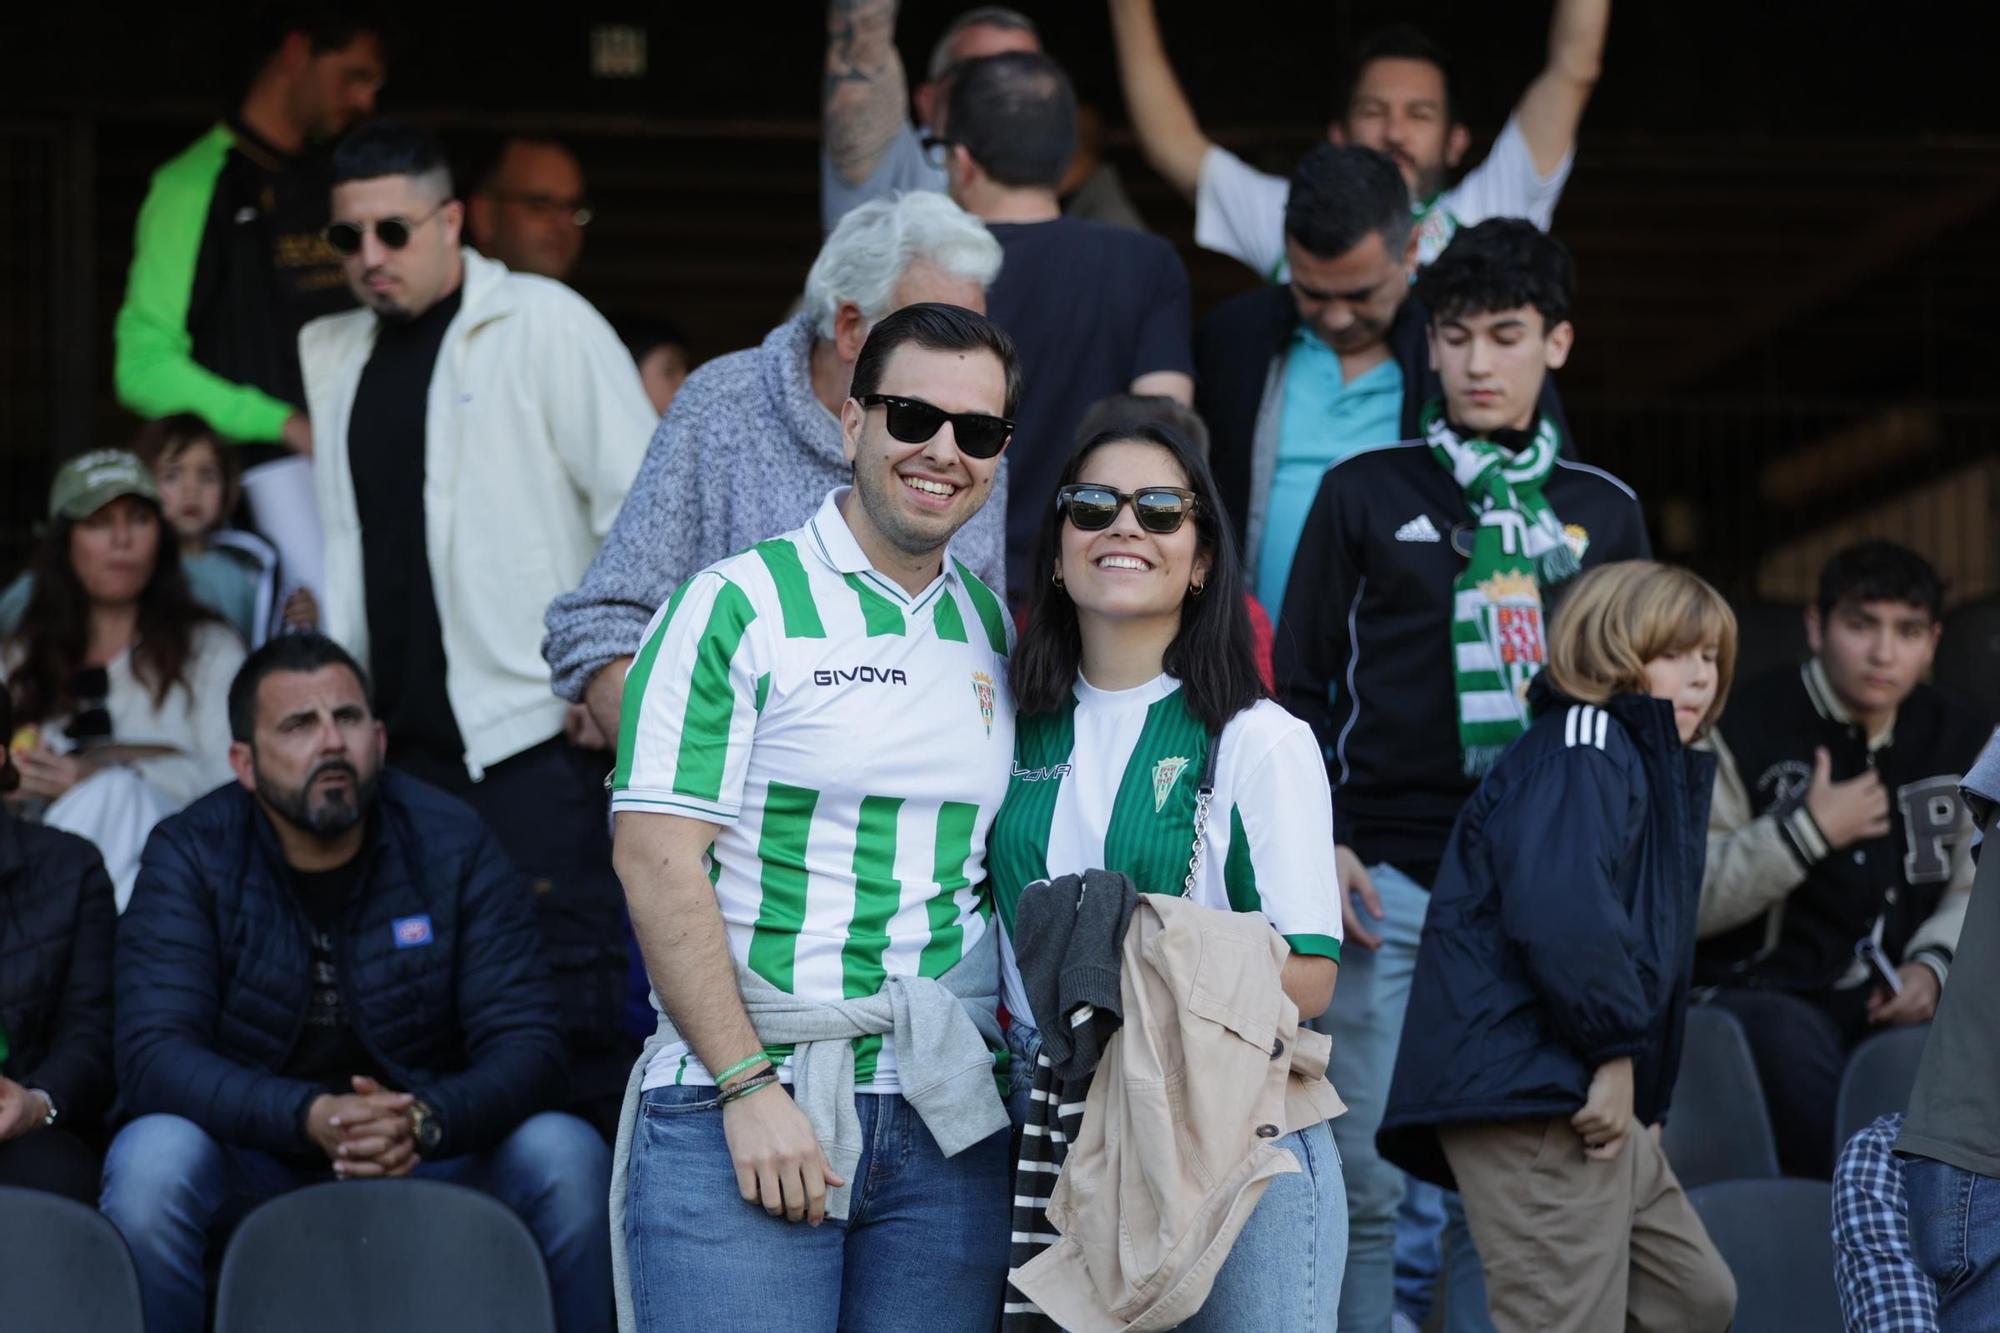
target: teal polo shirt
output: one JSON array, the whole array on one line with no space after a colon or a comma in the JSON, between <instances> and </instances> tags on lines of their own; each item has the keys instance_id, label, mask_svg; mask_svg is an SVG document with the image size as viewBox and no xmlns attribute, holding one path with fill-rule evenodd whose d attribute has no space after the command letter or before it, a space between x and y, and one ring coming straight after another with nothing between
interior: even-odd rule
<instances>
[{"instance_id":1,"label":"teal polo shirt","mask_svg":"<svg viewBox=\"0 0 2000 1333\"><path fill-rule=\"evenodd\" d=\"M1265 513L1254 592L1274 622L1279 618L1290 569L1306 518L1326 469L1362 449L1395 442L1399 437L1404 384L1402 369L1392 356L1351 382L1344 382L1339 355L1303 324L1292 333L1285 367L1276 461Z\"/></svg>"}]
</instances>

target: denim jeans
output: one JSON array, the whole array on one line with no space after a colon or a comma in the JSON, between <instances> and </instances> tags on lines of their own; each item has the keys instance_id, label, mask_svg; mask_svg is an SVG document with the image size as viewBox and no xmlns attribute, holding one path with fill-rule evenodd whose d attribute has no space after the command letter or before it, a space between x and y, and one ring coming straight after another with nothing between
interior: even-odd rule
<instances>
[{"instance_id":1,"label":"denim jeans","mask_svg":"<svg viewBox=\"0 0 2000 1333\"><path fill-rule=\"evenodd\" d=\"M1382 942L1372 951L1351 940L1345 944L1332 1006L1312 1024L1333 1038L1328 1074L1349 1110L1329 1124L1341 1158L1349 1205L1349 1247L1340 1300L1339 1327L1346 1333L1387 1333L1395 1305L1394 1250L1397 1215L1406 1191L1406 1175L1381 1157L1375 1147L1402 1029L1420 935L1429 902L1429 893L1392 865L1378 864L1369 870L1385 914L1378 922L1355 904Z\"/></svg>"},{"instance_id":2,"label":"denim jeans","mask_svg":"<svg viewBox=\"0 0 2000 1333\"><path fill-rule=\"evenodd\" d=\"M1302 1171L1273 1177L1233 1244L1199 1313L1177 1327L1195 1333L1235 1333L1239 1330L1310 1333L1334 1328L1346 1258L1349 1213L1339 1153L1326 1121L1281 1138L1275 1146L1291 1150ZM1008 1032L1012 1077L1008 1104L1017 1125L1025 1122L1041 1038L1038 1030L1015 1019Z\"/></svg>"},{"instance_id":3,"label":"denim jeans","mask_svg":"<svg viewBox=\"0 0 2000 1333\"><path fill-rule=\"evenodd\" d=\"M1436 1185L1410 1177L1396 1219L1394 1243L1395 1309L1413 1324L1420 1326L1428 1319L1433 1303L1434 1287L1441 1268L1440 1241L1445 1226L1444 1191Z\"/></svg>"},{"instance_id":4,"label":"denim jeans","mask_svg":"<svg viewBox=\"0 0 2000 1333\"><path fill-rule=\"evenodd\" d=\"M314 1181L298 1164L257 1150L221 1144L188 1119L152 1113L132 1121L117 1134L106 1157L100 1208L122 1233L134 1257L148 1333L199 1333L204 1324L206 1263L212 1247L257 1205ZM521 1216L542 1247L561 1333L595 1333L611 1323L611 1296L608 1222L609 1152L598 1133L575 1117L551 1112L530 1117L493 1151L418 1164L412 1175L474 1187L496 1198Z\"/></svg>"},{"instance_id":5,"label":"denim jeans","mask_svg":"<svg viewBox=\"0 0 2000 1333\"><path fill-rule=\"evenodd\" d=\"M852 1181L851 1216L814 1227L777 1218L741 1198L713 1087L667 1086L644 1093L632 1140L625 1226L632 1298L637 1326L649 1333L755 1327L864 1333L987 1333L998 1321L1011 1235L1009 1135L1003 1130L952 1158L945 1158L919 1116L901 1096L863 1093L856 1098L864 1147Z\"/></svg>"},{"instance_id":6,"label":"denim jeans","mask_svg":"<svg viewBox=\"0 0 2000 1333\"><path fill-rule=\"evenodd\" d=\"M1911 1157L1902 1162L1914 1262L1936 1283L1938 1294L1938 1327L1941 1333L1989 1333L2000 1326L2000 1180L1927 1158Z\"/></svg>"}]
</instances>

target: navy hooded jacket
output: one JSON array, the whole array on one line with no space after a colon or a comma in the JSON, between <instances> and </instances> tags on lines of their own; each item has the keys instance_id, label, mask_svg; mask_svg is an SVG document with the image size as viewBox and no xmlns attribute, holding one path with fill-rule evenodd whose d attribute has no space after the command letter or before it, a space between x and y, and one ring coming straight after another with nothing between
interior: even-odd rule
<instances>
[{"instance_id":1,"label":"navy hooded jacket","mask_svg":"<svg viewBox=\"0 0 2000 1333\"><path fill-rule=\"evenodd\" d=\"M389 1086L428 1103L443 1130L435 1159L492 1148L530 1115L556 1106L564 1090L564 1054L531 892L470 806L415 779L384 769L361 855L364 861L334 943L344 1014ZM132 899L118 926L115 1047L122 1110L133 1115L164 1111L189 1119L222 1142L284 1155L312 1150L304 1130L307 1108L323 1087L279 1073L303 1028L311 991L309 921L293 895L275 831L251 793L231 783L160 823L146 846Z\"/></svg>"},{"instance_id":2,"label":"navy hooded jacket","mask_svg":"<svg viewBox=\"0 0 2000 1333\"><path fill-rule=\"evenodd\" d=\"M1680 744L1671 704L1630 692L1597 707L1560 697L1538 676L1529 693L1538 718L1488 775L1458 819L1432 893L1378 1147L1386 1159L1425 1180L1456 1187L1435 1130L1442 1124L1520 1120L1573 1114L1584 1104L1596 1066L1625 1055L1633 1058L1635 1115L1647 1125L1663 1117L1678 1067L1716 760Z\"/></svg>"}]
</instances>

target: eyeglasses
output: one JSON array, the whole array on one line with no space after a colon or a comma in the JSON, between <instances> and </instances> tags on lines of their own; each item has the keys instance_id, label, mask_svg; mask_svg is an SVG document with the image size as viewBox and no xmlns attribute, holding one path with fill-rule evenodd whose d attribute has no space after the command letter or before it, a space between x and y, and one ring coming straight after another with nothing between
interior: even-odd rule
<instances>
[{"instance_id":1,"label":"eyeglasses","mask_svg":"<svg viewBox=\"0 0 2000 1333\"><path fill-rule=\"evenodd\" d=\"M496 192L491 192L491 197L499 202L517 205L541 217L568 221L577 228L586 228L594 218L594 211L581 199L567 199L543 193Z\"/></svg>"},{"instance_id":2,"label":"eyeglasses","mask_svg":"<svg viewBox=\"0 0 2000 1333\"><path fill-rule=\"evenodd\" d=\"M1098 531L1109 527L1127 503L1131 504L1135 517L1142 528L1151 533L1165 535L1178 531L1186 519L1198 510L1198 499L1192 491L1173 487L1146 487L1129 494L1102 485L1075 483L1061 487L1057 493L1057 510L1066 515L1073 526L1082 531Z\"/></svg>"},{"instance_id":3,"label":"eyeglasses","mask_svg":"<svg viewBox=\"0 0 2000 1333\"><path fill-rule=\"evenodd\" d=\"M371 230L383 246L391 250L399 250L407 246L415 231L439 213L444 206L443 202L416 220L393 215L372 223L337 221L327 225L322 234L328 245L340 256L350 257L360 252L365 237Z\"/></svg>"},{"instance_id":4,"label":"eyeglasses","mask_svg":"<svg viewBox=\"0 0 2000 1333\"><path fill-rule=\"evenodd\" d=\"M1015 427L1015 421L983 413L949 413L933 404L921 400L881 394L867 394L858 399L865 407L884 406L887 429L891 436L906 444L924 443L935 437L945 422L951 423L957 448L972 458L984 460L996 457L1006 445Z\"/></svg>"}]
</instances>

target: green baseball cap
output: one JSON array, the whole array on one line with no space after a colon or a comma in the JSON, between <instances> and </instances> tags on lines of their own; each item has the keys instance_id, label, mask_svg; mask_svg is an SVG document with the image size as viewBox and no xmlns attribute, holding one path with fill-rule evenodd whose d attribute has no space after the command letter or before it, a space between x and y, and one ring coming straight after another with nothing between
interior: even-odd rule
<instances>
[{"instance_id":1,"label":"green baseball cap","mask_svg":"<svg viewBox=\"0 0 2000 1333\"><path fill-rule=\"evenodd\" d=\"M49 510L51 519L83 520L119 497L134 496L159 506L160 498L149 470L137 456L123 450L102 448L73 458L59 469L52 483Z\"/></svg>"}]
</instances>

